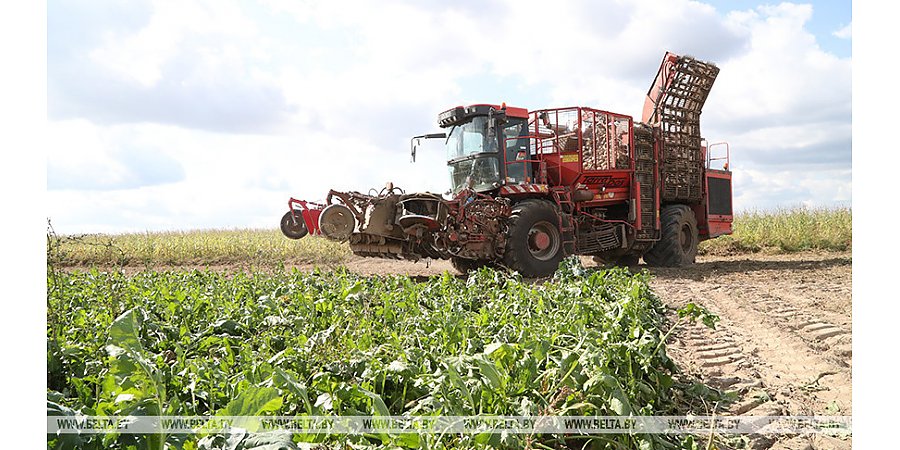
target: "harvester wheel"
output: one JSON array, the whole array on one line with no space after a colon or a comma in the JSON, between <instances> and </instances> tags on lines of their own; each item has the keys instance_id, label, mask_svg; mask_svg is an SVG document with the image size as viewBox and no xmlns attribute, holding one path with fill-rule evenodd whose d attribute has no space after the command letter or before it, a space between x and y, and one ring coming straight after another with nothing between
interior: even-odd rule
<instances>
[{"instance_id":1,"label":"harvester wheel","mask_svg":"<svg viewBox=\"0 0 900 450\"><path fill-rule=\"evenodd\" d=\"M288 211L282 218L280 222L280 228L285 236L291 239L301 239L309 233L304 220L300 211L296 211L297 219L295 224L294 219L291 211Z\"/></svg>"},{"instance_id":2,"label":"harvester wheel","mask_svg":"<svg viewBox=\"0 0 900 450\"><path fill-rule=\"evenodd\" d=\"M491 262L487 260L477 260L457 257L453 257L451 260L451 264L456 270L462 274L466 274L469 272L475 271L483 267L491 265Z\"/></svg>"},{"instance_id":3,"label":"harvester wheel","mask_svg":"<svg viewBox=\"0 0 900 450\"><path fill-rule=\"evenodd\" d=\"M644 261L650 266L663 267L677 267L689 265L695 262L699 242L696 218L692 210L687 205L670 205L663 208L660 219L662 227L661 239L648 251L643 256Z\"/></svg>"},{"instance_id":4,"label":"harvester wheel","mask_svg":"<svg viewBox=\"0 0 900 450\"><path fill-rule=\"evenodd\" d=\"M559 218L555 207L547 201L534 199L525 199L514 206L509 222L509 232L503 262L506 266L526 277L543 277L551 275L557 270L558 266L564 255L562 234L559 228Z\"/></svg>"}]
</instances>

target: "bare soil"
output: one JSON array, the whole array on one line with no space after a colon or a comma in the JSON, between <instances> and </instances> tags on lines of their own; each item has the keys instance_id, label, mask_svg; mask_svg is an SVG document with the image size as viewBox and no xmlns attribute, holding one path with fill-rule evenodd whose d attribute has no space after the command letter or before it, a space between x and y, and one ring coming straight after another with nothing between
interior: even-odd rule
<instances>
[{"instance_id":1,"label":"bare soil","mask_svg":"<svg viewBox=\"0 0 900 450\"><path fill-rule=\"evenodd\" d=\"M851 297L852 260L851 253L805 253L781 255L699 256L696 265L684 268L650 268L642 264L632 269L649 269L655 276L652 286L663 302L670 307L673 322L677 320L674 310L690 302L702 305L721 318L714 330L700 324L686 324L675 331L669 343L669 354L688 375L722 391L734 391L739 398L735 403L710 406L710 413L769 416L782 415L851 415L852 328ZM851 447L851 440L812 434L808 436L753 436L729 439L723 436L725 446L738 448L777 449L843 449ZM412 276L428 276L454 270L447 261L434 261L429 264L359 258L345 264L352 271L363 274L404 274ZM595 265L585 257L585 266Z\"/></svg>"},{"instance_id":2,"label":"bare soil","mask_svg":"<svg viewBox=\"0 0 900 450\"><path fill-rule=\"evenodd\" d=\"M670 355L686 370L718 389L737 391L740 400L726 407L728 413L754 415L851 415L852 329L851 294L852 260L850 253L802 253L789 255L748 255L733 257L702 257L694 266L676 269L651 269L657 275L652 287L666 304L677 308L691 301L705 306L721 318L714 331L697 323L677 330L669 346ZM749 445L754 448L793 449L820 449L850 448L851 441L822 436L786 436L776 440L760 436L752 436Z\"/></svg>"}]
</instances>

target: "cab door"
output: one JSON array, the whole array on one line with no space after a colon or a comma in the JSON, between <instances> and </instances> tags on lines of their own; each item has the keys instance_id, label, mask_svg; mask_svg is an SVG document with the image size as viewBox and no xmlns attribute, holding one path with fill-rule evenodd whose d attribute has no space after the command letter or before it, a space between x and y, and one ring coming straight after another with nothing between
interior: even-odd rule
<instances>
[{"instance_id":1,"label":"cab door","mask_svg":"<svg viewBox=\"0 0 900 450\"><path fill-rule=\"evenodd\" d=\"M503 125L501 138L503 146L505 159L505 184L510 185L535 182L532 178L532 172L529 140L526 119L522 118L510 118L507 123Z\"/></svg>"}]
</instances>

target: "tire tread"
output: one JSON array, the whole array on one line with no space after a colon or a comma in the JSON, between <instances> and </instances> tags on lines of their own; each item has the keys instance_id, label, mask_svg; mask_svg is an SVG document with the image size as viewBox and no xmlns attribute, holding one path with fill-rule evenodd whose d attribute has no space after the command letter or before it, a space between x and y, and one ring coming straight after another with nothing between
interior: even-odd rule
<instances>
[{"instance_id":1,"label":"tire tread","mask_svg":"<svg viewBox=\"0 0 900 450\"><path fill-rule=\"evenodd\" d=\"M661 216L662 235L660 240L642 256L648 266L663 267L680 267L694 263L696 255L696 246L698 239L696 234L697 224L694 213L687 205L677 204L664 207ZM680 239L681 227L683 219L691 224L694 231L693 239L695 248L689 254L685 254L681 246Z\"/></svg>"}]
</instances>

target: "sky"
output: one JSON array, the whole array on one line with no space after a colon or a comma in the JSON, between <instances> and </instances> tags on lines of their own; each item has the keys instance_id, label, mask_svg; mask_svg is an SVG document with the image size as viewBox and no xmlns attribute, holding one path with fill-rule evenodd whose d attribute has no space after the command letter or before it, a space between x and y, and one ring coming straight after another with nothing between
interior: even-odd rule
<instances>
[{"instance_id":1,"label":"sky","mask_svg":"<svg viewBox=\"0 0 900 450\"><path fill-rule=\"evenodd\" d=\"M436 114L455 105L501 102L530 109L582 105L628 114L639 120L644 98L664 53L670 51L717 63L721 70L704 109L700 126L706 139L730 143L735 208L740 211L800 206L851 206L851 1L785 2L652 0L531 2L523 1L415 1L185 0L181 1L51 0L47 3L47 192L52 201L47 213L58 233L131 232L209 228L276 227L290 197L321 201L330 189L368 191L390 181L408 191L445 192L450 184L441 143L432 141L419 149L416 164L409 161L409 137L439 131Z\"/></svg>"}]
</instances>

